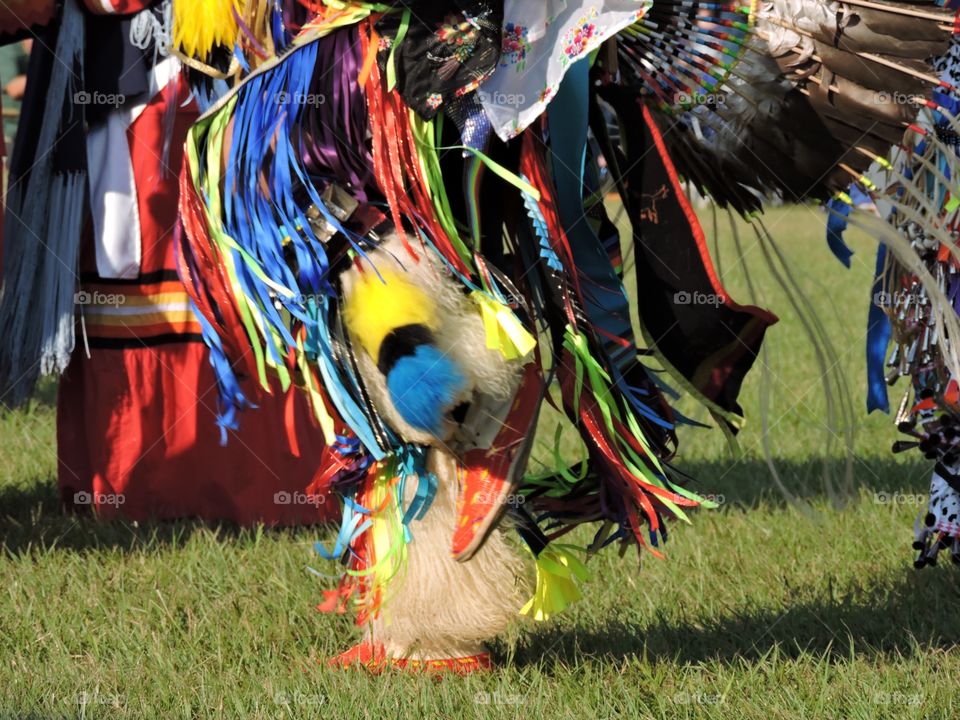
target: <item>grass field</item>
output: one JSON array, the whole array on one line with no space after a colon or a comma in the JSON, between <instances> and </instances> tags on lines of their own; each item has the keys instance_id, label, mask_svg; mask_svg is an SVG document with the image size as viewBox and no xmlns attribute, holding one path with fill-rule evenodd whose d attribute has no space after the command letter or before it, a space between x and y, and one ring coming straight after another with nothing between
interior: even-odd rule
<instances>
[{"instance_id":1,"label":"grass field","mask_svg":"<svg viewBox=\"0 0 960 720\"><path fill-rule=\"evenodd\" d=\"M502 668L484 677L437 680L399 675L374 678L328 671L318 662L348 645L355 632L348 619L316 614L321 585L305 566L323 567L310 550L318 530L272 531L213 528L189 522L134 526L64 516L57 505L52 389L27 410L0 416L0 718L246 718L865 718L956 718L960 605L957 570L953 566L912 570L911 527L927 489L930 467L916 456L895 459L888 451L896 433L888 416L864 414L864 346L874 247L869 238L847 235L857 254L848 272L830 255L823 238L823 216L811 207L772 210L765 218L835 344L840 370L850 379L857 424L852 488L841 488L845 456L836 446L826 455L825 403L815 356L787 297L766 270L752 233L740 224L744 256L760 301L782 317L768 335L768 375L755 370L744 387L743 404L750 422L740 435L741 456L733 456L719 430L682 429L680 467L698 478L698 488L723 500L718 510L695 513L692 526L674 525L667 559L598 556L583 601L549 625L520 624L494 646ZM746 279L724 215L719 239L720 269L733 297L747 302ZM769 437L778 472L793 500L774 487L761 447L760 398L764 383L769 393ZM824 484L824 469L833 476L833 490Z\"/></svg>"}]
</instances>

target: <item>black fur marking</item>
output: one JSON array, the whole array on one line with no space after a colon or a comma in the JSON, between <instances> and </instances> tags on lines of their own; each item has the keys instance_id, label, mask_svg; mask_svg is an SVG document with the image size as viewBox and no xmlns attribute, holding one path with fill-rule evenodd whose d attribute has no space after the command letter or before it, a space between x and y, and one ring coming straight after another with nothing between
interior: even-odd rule
<instances>
[{"instance_id":1,"label":"black fur marking","mask_svg":"<svg viewBox=\"0 0 960 720\"><path fill-rule=\"evenodd\" d=\"M377 363L378 369L386 376L400 358L414 354L418 346L426 344L433 344L435 340L433 333L429 328L421 324L412 324L394 328L382 341L378 355Z\"/></svg>"}]
</instances>

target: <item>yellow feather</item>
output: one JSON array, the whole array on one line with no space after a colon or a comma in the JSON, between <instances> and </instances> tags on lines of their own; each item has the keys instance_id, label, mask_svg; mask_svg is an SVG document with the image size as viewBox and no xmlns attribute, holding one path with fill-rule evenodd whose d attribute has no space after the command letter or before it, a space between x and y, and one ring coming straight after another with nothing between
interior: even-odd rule
<instances>
[{"instance_id":1,"label":"yellow feather","mask_svg":"<svg viewBox=\"0 0 960 720\"><path fill-rule=\"evenodd\" d=\"M240 0L177 0L173 3L174 17L173 44L188 56L207 62L215 47L220 46L232 49L236 43L239 30L234 11L241 12Z\"/></svg>"},{"instance_id":2,"label":"yellow feather","mask_svg":"<svg viewBox=\"0 0 960 720\"><path fill-rule=\"evenodd\" d=\"M359 341L373 359L377 359L382 341L394 329L407 325L420 324L435 330L437 326L436 309L432 300L422 288L406 281L401 273L382 271L379 276L373 272L365 272L359 279L347 298L344 310L344 316L348 329L355 340Z\"/></svg>"}]
</instances>

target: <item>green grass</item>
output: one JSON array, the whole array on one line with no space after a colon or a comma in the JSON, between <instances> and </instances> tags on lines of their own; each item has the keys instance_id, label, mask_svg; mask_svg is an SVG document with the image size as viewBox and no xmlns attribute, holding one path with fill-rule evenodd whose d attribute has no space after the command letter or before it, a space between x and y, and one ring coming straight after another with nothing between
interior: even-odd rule
<instances>
[{"instance_id":1,"label":"green grass","mask_svg":"<svg viewBox=\"0 0 960 720\"><path fill-rule=\"evenodd\" d=\"M698 478L698 489L723 497L719 510L695 513L692 526L674 525L666 561L609 554L595 559L584 600L555 622L543 625L521 624L494 646L502 668L485 677L438 680L397 675L375 678L327 671L318 661L346 647L356 633L348 618L316 614L321 585L305 566L325 569L310 551L317 530L274 531L219 529L187 522L137 526L64 516L57 504L52 398L49 390L29 409L0 417L0 718L35 717L473 718L952 718L960 665L954 644L960 633L957 573L953 566L914 572L909 544L916 494L925 494L930 467L918 457L895 458L888 453L895 434L888 416L865 416L863 341L873 261L873 242L850 232L855 267L847 272L830 256L823 239L823 218L816 209L796 207L768 212L768 224L822 317L852 388L858 426L852 488L834 492L823 484L824 467L839 485L844 463L839 449L825 456L824 400L815 358L786 297L766 271L752 235L741 228L747 265L761 301L783 319L769 334L770 441L777 467L795 502L774 488L762 452L758 407L762 374L755 370L744 387L743 404L750 422L740 435L741 456L732 456L718 430L683 429L679 466ZM746 302L745 277L728 231L720 237L721 269L733 296ZM877 503L879 493L898 502Z\"/></svg>"}]
</instances>

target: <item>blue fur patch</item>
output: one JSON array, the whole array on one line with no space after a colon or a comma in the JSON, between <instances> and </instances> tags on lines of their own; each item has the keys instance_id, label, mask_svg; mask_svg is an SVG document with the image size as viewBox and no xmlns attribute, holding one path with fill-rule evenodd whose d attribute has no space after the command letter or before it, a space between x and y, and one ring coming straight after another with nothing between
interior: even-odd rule
<instances>
[{"instance_id":1,"label":"blue fur patch","mask_svg":"<svg viewBox=\"0 0 960 720\"><path fill-rule=\"evenodd\" d=\"M445 411L449 409L464 386L465 381L462 373L455 363L440 352L435 346L425 344L417 347L414 354L405 356L398 360L387 376L387 386L393 403L404 420L412 427L438 435L442 432Z\"/></svg>"}]
</instances>

